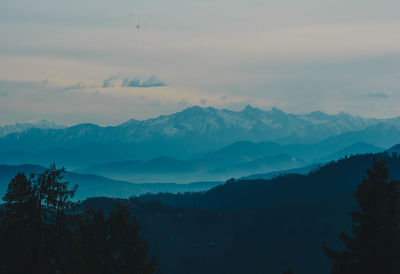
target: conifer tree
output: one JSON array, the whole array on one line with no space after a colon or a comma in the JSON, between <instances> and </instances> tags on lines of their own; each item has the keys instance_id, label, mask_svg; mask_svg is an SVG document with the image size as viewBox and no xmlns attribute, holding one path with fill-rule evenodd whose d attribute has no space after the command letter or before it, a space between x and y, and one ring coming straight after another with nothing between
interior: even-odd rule
<instances>
[{"instance_id":1,"label":"conifer tree","mask_svg":"<svg viewBox=\"0 0 400 274\"><path fill-rule=\"evenodd\" d=\"M69 182L63 181L65 170L64 168L58 169L56 167L53 163L48 170L38 176L34 183L34 189L36 193L38 199L39 205L44 211L42 209L42 216L46 218L51 218L55 221L59 221L59 219L64 215L65 211L73 206L72 199L77 189L77 184L71 189L69 189Z\"/></svg>"},{"instance_id":2,"label":"conifer tree","mask_svg":"<svg viewBox=\"0 0 400 274\"><path fill-rule=\"evenodd\" d=\"M36 202L32 185L32 178L28 179L24 174L19 173L10 181L4 200L6 209L2 217L0 232L0 273L29 273L34 269L37 264L34 257L37 251L34 241L38 236L37 231L41 221L35 209Z\"/></svg>"},{"instance_id":3,"label":"conifer tree","mask_svg":"<svg viewBox=\"0 0 400 274\"><path fill-rule=\"evenodd\" d=\"M399 181L391 180L389 183L389 170L385 165L385 161L374 161L372 169L367 170L367 176L358 187L357 191L354 192L354 196L359 204L359 208L350 212L353 221L352 230L352 236L344 232L338 237L344 244L345 248L340 252L330 249L325 242L323 248L325 252L334 262L331 274L400 274L400 196Z\"/></svg>"},{"instance_id":4,"label":"conifer tree","mask_svg":"<svg viewBox=\"0 0 400 274\"><path fill-rule=\"evenodd\" d=\"M72 198L77 188L69 189L68 182L62 181L65 169L57 169L54 164L43 173L37 176L32 175L28 180L24 174L18 174L10 183L4 198L6 210L2 220L0 237L1 241L0 251L1 255L0 262L4 273L62 273L63 266L68 264L68 257L72 254L71 249L72 236L71 226L68 222L69 218L64 212L72 206Z\"/></svg>"},{"instance_id":5,"label":"conifer tree","mask_svg":"<svg viewBox=\"0 0 400 274\"><path fill-rule=\"evenodd\" d=\"M9 274L51 274L55 273L120 274L153 274L156 270L156 262L154 257L148 261L148 250L146 241L139 232L139 225L126 208L120 207L107 215L102 211L87 210L80 214L71 214L70 210L74 204L72 200L77 187L69 188L69 183L63 181L64 168L58 170L54 164L48 170L37 176L32 175L28 180L24 174L18 174L10 183L4 198L6 211L1 211L0 226L0 273Z\"/></svg>"}]
</instances>

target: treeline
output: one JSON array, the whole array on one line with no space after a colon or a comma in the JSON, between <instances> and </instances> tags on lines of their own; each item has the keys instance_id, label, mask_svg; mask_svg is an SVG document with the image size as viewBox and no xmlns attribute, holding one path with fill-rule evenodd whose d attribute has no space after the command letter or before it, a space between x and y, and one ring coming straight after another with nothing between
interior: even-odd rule
<instances>
[{"instance_id":1,"label":"treeline","mask_svg":"<svg viewBox=\"0 0 400 274\"><path fill-rule=\"evenodd\" d=\"M78 273L148 274L157 272L156 256L150 258L147 243L141 234L138 222L131 215L127 208L120 206L107 214L101 209L94 210L88 207L84 210L76 211L72 199L78 187L69 187L68 182L63 182L64 169L57 169L53 164L49 170L40 175L27 177L20 173L10 182L4 199L5 203L1 211L0 226L0 273L13 273L17 274L36 273Z\"/></svg>"},{"instance_id":2,"label":"treeline","mask_svg":"<svg viewBox=\"0 0 400 274\"><path fill-rule=\"evenodd\" d=\"M327 273L342 274L351 273L374 274L378 273L391 274L400 273L400 189L399 185L400 173L400 156L383 153L374 155L358 155L332 163L306 176L300 175L286 175L270 180L248 180L242 181L232 180L207 192L176 195L168 194L146 195L139 198L139 202L146 203L155 200L172 206L171 217L166 221L168 215L159 210L161 217L141 217L141 223L154 223L161 219L164 224L168 224L169 233L176 243L159 241L153 246L169 244L166 251L158 249L161 265L170 273L187 273L191 265L195 265L202 254L208 254L207 264L197 265L194 273L203 273L208 270L203 265L219 270L212 273L282 273L282 269L289 267L296 273ZM179 255L179 269L167 263ZM197 217L202 210L206 211L203 218ZM181 230L190 231L190 235L181 234ZM207 247L207 241L213 243ZM329 246L322 243L328 242Z\"/></svg>"},{"instance_id":3,"label":"treeline","mask_svg":"<svg viewBox=\"0 0 400 274\"><path fill-rule=\"evenodd\" d=\"M271 179L258 179L250 180L248 179L230 180L205 192L193 193L175 194L167 193L151 194L139 196L141 201L145 202L156 200L174 207L184 207L186 208L197 207L214 211L217 210L238 210L256 208L263 208L283 204L287 204L295 202L319 202L346 195L357 189L357 185L361 182L367 168L371 167L375 159L385 161L387 166L391 171L391 178L400 179L400 157L396 154L380 153L382 154L373 154L357 155L332 162L306 175L294 174L283 174Z\"/></svg>"},{"instance_id":4,"label":"treeline","mask_svg":"<svg viewBox=\"0 0 400 274\"><path fill-rule=\"evenodd\" d=\"M305 184L318 187L317 182L333 186L329 181L333 179L349 177L354 180L352 192L340 185L349 184L348 180L337 181L340 195L332 198L248 207L245 201L236 200L238 204L243 203L241 208L227 208L208 209L193 206L170 206L146 196L146 200L135 198L124 200L105 198L90 199L75 206L71 201L76 189L62 181L63 169L58 170L53 166L43 174L29 178L19 173L9 184L0 221L0 273L154 273L158 271L155 257L150 257L146 241L140 233L138 222L132 214L139 220L152 251L160 255L159 263L165 273L230 273L283 273L306 273L328 273L329 269L332 274L400 274L400 181L392 179L400 162L397 155L390 157L383 155L376 160L367 155L343 160L302 178L312 178L295 187L287 181L285 188L296 191ZM203 194L175 195L175 199L187 197L221 202L232 193L248 195L253 192L256 197L262 194L261 181L254 184L232 180L225 185L227 193L222 186ZM278 186L278 182L269 181L268 191ZM365 164L372 165L365 176ZM360 168L364 168L363 179L359 177ZM337 236L342 230L339 239L343 244L338 243ZM342 172L341 177L335 177L338 172ZM352 165L353 169L343 169ZM252 188L245 192L243 188Z\"/></svg>"}]
</instances>

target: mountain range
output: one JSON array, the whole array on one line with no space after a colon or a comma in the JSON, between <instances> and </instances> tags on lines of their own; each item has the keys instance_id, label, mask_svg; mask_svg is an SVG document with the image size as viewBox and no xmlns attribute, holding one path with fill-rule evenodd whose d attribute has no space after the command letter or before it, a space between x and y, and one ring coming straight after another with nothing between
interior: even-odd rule
<instances>
[{"instance_id":1,"label":"mountain range","mask_svg":"<svg viewBox=\"0 0 400 274\"><path fill-rule=\"evenodd\" d=\"M381 123L398 127L400 123L400 118L384 119L371 119L354 116L342 112L335 115L330 115L320 112L314 112L304 115L298 115L286 113L276 108L266 111L248 106L241 111L221 110L210 107L206 108L195 106L174 114L160 116L156 118L140 121L132 119L117 126L101 127L94 124L80 124L70 127L55 129L48 127L43 128L39 126L29 127L25 131L11 133L1 139L1 143L11 145L8 149L27 149L31 150L48 149L59 147L74 147L90 144L119 143L147 143L162 139L169 140L186 140L186 143L200 138L205 140L198 143L204 146L219 148L240 140L244 140L256 142L265 141L276 141L280 143L315 143L332 136L336 136L351 131L359 131ZM211 140L214 144L204 144ZM32 143L39 146L32 148Z\"/></svg>"},{"instance_id":2,"label":"mountain range","mask_svg":"<svg viewBox=\"0 0 400 274\"><path fill-rule=\"evenodd\" d=\"M234 111L225 109L205 108L195 106L173 114L140 121L133 119L116 126L101 127L94 124L83 124L62 128L55 125L27 127L25 130L15 131L0 138L0 163L17 165L29 163L47 166L53 162L73 170L88 172L136 182L180 182L177 174L192 174L192 178L188 178L183 182L196 181L205 179L218 180L226 180L228 175L241 177L254 173L263 173L298 167L331 160L355 153L380 152L400 142L400 118L381 119L357 117L343 112L333 115L320 112L314 112L307 114L290 114L275 108L267 111L248 106L241 111ZM152 178L144 174L153 174Z\"/></svg>"}]
</instances>

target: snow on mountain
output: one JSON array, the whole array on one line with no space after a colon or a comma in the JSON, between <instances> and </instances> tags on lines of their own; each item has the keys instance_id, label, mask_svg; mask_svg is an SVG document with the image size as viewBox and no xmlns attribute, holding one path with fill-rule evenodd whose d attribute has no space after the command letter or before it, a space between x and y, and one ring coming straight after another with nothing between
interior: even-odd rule
<instances>
[{"instance_id":1,"label":"snow on mountain","mask_svg":"<svg viewBox=\"0 0 400 274\"><path fill-rule=\"evenodd\" d=\"M241 140L256 142L274 141L283 144L305 144L316 143L329 138L353 132L360 133L346 135L342 138L334 138L335 144L351 137L351 143L362 141L383 147L392 145L392 141L396 139L400 124L400 118L384 119L369 119L351 115L343 112L335 115L331 115L320 112L314 112L304 115L290 114L276 108L267 111L249 106L240 111L195 106L173 114L140 121L132 119L118 126L102 127L92 124L81 124L71 127L54 129L55 125L46 125L46 123L28 127L23 131L16 131L0 138L0 152L15 151L46 151L63 148L87 150L86 154L94 158L112 155L114 160L118 160L120 155L126 155L125 159L147 159L158 156L189 157L215 150ZM386 125L391 134L391 139L377 144L372 141L386 128L376 127L380 124ZM363 131L371 128L368 134L369 138L360 139ZM107 153L100 153L107 149Z\"/></svg>"},{"instance_id":2,"label":"snow on mountain","mask_svg":"<svg viewBox=\"0 0 400 274\"><path fill-rule=\"evenodd\" d=\"M55 123L44 120L42 120L36 123L17 123L13 125L8 125L1 127L0 128L0 137L3 137L9 134L14 133L22 132L33 128L46 129L60 129L65 127Z\"/></svg>"}]
</instances>

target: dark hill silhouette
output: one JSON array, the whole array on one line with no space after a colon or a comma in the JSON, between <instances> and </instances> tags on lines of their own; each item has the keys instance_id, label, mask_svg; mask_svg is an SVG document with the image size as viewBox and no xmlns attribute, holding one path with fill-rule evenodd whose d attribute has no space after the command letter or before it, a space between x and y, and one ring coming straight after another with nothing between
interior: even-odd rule
<instances>
[{"instance_id":1,"label":"dark hill silhouette","mask_svg":"<svg viewBox=\"0 0 400 274\"><path fill-rule=\"evenodd\" d=\"M122 200L103 198L87 200L83 206L89 204L95 207L102 207L110 210L116 207L119 202L126 205L140 222L145 236L149 241L152 252L156 252L159 256L159 264L164 274L178 274L191 273L195 274L210 273L221 273L238 274L247 273L262 274L266 273L280 274L289 267L299 274L315 274L328 273L332 264L322 252L322 242L326 240L334 246L337 246L337 234L345 229L351 222L347 212L354 205L351 195L315 202L296 202L244 210L205 210L197 208L174 208L155 202L144 203L136 199Z\"/></svg>"},{"instance_id":2,"label":"dark hill silhouette","mask_svg":"<svg viewBox=\"0 0 400 274\"><path fill-rule=\"evenodd\" d=\"M204 193L199 193L188 195L174 195L164 194L145 196L141 198L144 200L157 200L175 206L193 207L194 206L209 209L238 209L260 207L291 202L302 201L318 201L349 193L354 190L364 175L366 169L371 165L374 158L383 158L387 160L387 165L390 169L392 178L396 179L400 179L400 159L397 157L392 157L385 153L380 154L373 154L357 155L323 166L319 169L307 175L292 174L279 176L270 180L233 180L223 185L218 186Z\"/></svg>"},{"instance_id":3,"label":"dark hill silhouette","mask_svg":"<svg viewBox=\"0 0 400 274\"><path fill-rule=\"evenodd\" d=\"M239 178L242 179L253 180L258 179L264 179L268 180L276 177L279 176L291 174L297 174L304 175L308 174L312 171L318 169L322 166L329 163L317 163L319 164L314 164L306 166L300 168L288 169L273 172L263 173L258 173Z\"/></svg>"},{"instance_id":4,"label":"dark hill silhouette","mask_svg":"<svg viewBox=\"0 0 400 274\"><path fill-rule=\"evenodd\" d=\"M396 144L398 145L395 145L387 150L388 153L391 154L395 153L396 154L400 154L400 144Z\"/></svg>"},{"instance_id":5,"label":"dark hill silhouette","mask_svg":"<svg viewBox=\"0 0 400 274\"><path fill-rule=\"evenodd\" d=\"M326 162L328 161L337 160L346 156L350 156L359 154L372 153L379 153L385 151L385 149L381 147L374 146L364 142L357 142L338 151L332 154L325 157L314 160L314 162Z\"/></svg>"},{"instance_id":6,"label":"dark hill silhouette","mask_svg":"<svg viewBox=\"0 0 400 274\"><path fill-rule=\"evenodd\" d=\"M354 156L330 163L306 175L291 174L279 176L270 180L231 180L208 191L199 193L146 195L126 200L119 200L103 198L90 200L86 202L98 207L113 208L120 202L128 206L143 226L143 230L150 243L152 251L159 254L161 269L168 274L192 273L196 274L205 273L265 273L278 274L289 268L300 274L314 274L329 273L331 263L322 251L322 243L327 240L332 248L340 249L340 244L337 239L337 235L351 226L351 219L347 212L357 206L351 194L361 182L367 168L371 167L373 159L385 159L390 170L390 178L400 179L400 158L391 156L387 153Z\"/></svg>"}]
</instances>

